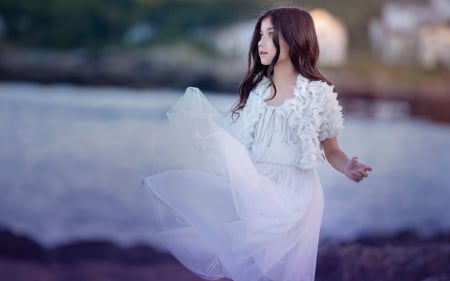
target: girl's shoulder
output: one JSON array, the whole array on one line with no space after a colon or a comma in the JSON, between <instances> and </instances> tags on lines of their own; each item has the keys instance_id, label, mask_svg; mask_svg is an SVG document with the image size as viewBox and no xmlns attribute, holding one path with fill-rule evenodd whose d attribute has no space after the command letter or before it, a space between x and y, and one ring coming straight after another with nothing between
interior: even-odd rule
<instances>
[{"instance_id":1,"label":"girl's shoulder","mask_svg":"<svg viewBox=\"0 0 450 281\"><path fill-rule=\"evenodd\" d=\"M298 76L297 83L297 89L304 90L312 94L321 95L329 94L330 93L334 93L334 85L330 85L330 84L322 80L312 80L305 77L299 74Z\"/></svg>"},{"instance_id":2,"label":"girl's shoulder","mask_svg":"<svg viewBox=\"0 0 450 281\"><path fill-rule=\"evenodd\" d=\"M303 76L299 74L297 80L295 92L295 96L300 97L300 100L309 104L321 104L326 101L330 99L336 99L337 95L334 90L334 86L327 83L327 82L320 80L312 80Z\"/></svg>"}]
</instances>

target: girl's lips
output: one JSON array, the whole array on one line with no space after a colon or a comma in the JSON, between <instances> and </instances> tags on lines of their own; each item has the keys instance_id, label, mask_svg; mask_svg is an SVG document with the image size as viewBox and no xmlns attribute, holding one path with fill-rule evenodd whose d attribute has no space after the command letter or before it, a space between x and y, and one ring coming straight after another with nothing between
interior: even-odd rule
<instances>
[{"instance_id":1,"label":"girl's lips","mask_svg":"<svg viewBox=\"0 0 450 281\"><path fill-rule=\"evenodd\" d=\"M260 56L267 55L267 52L261 51L259 53Z\"/></svg>"}]
</instances>

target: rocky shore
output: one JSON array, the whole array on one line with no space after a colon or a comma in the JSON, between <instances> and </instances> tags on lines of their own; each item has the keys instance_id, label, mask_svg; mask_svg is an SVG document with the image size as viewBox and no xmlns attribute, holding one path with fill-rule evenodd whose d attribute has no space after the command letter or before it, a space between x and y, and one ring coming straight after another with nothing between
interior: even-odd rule
<instances>
[{"instance_id":1,"label":"rocky shore","mask_svg":"<svg viewBox=\"0 0 450 281\"><path fill-rule=\"evenodd\" d=\"M72 280L81 281L85 280L92 281L102 280L121 281L202 281L198 277L186 270L172 256L157 251L146 245L141 244L128 247L122 247L108 241L98 240L72 242L54 247L48 249L26 236L12 232L3 227L0 231L0 280L32 281L61 281ZM316 281L378 281L382 280L389 281L450 281L450 233L445 233L428 238L421 237L411 232L406 231L394 235L384 236L362 237L350 242L322 242L319 249Z\"/></svg>"},{"instance_id":2,"label":"rocky shore","mask_svg":"<svg viewBox=\"0 0 450 281\"><path fill-rule=\"evenodd\" d=\"M177 44L172 46L162 46L136 51L110 51L94 52L81 49L77 50L60 52L41 50L27 50L0 48L0 81L26 81L42 83L65 83L101 86L105 85L147 88L168 87L178 89L183 89L190 85L198 87L206 91L227 92L236 92L239 81L246 69L246 59L219 58L213 55L206 55L189 45ZM325 75L334 83L345 108L350 109L363 106L363 111L370 115L373 110L373 102L391 100L402 102L406 107L407 114L440 122L450 122L450 89L449 85L450 72L439 79L418 79L414 77L399 79L404 82L396 81L398 74L386 72L362 73L355 71L340 69L324 69Z\"/></svg>"}]
</instances>

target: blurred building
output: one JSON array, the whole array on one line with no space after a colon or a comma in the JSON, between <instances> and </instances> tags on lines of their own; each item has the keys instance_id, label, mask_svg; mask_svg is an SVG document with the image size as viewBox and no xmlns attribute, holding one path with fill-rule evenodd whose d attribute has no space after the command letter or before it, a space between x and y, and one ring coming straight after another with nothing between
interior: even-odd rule
<instances>
[{"instance_id":1,"label":"blurred building","mask_svg":"<svg viewBox=\"0 0 450 281\"><path fill-rule=\"evenodd\" d=\"M347 58L348 34L347 30L341 21L326 11L321 9L316 9L310 12L314 20L320 48L320 53L319 64L326 66L338 66L345 62ZM256 21L252 20L234 24L228 27L222 29L216 32L214 38L214 46L223 54L240 57L244 57L248 54L250 42L252 37L254 28Z\"/></svg>"},{"instance_id":2,"label":"blurred building","mask_svg":"<svg viewBox=\"0 0 450 281\"><path fill-rule=\"evenodd\" d=\"M339 66L346 62L347 58L348 40L348 33L346 28L342 22L328 12L322 9L315 9L310 12L314 20L320 51L319 64L326 66Z\"/></svg>"},{"instance_id":3,"label":"blurred building","mask_svg":"<svg viewBox=\"0 0 450 281\"><path fill-rule=\"evenodd\" d=\"M394 65L407 65L418 64L426 68L430 68L440 65L444 65L450 68L450 26L450 0L432 0L427 3L411 2L390 2L385 4L382 9L380 18L372 20L369 25L369 38L374 52L382 61Z\"/></svg>"},{"instance_id":4,"label":"blurred building","mask_svg":"<svg viewBox=\"0 0 450 281\"><path fill-rule=\"evenodd\" d=\"M421 28L419 32L418 45L418 60L420 64L424 67L429 69L434 68L438 66L444 66L450 68L450 26L429 25Z\"/></svg>"}]
</instances>

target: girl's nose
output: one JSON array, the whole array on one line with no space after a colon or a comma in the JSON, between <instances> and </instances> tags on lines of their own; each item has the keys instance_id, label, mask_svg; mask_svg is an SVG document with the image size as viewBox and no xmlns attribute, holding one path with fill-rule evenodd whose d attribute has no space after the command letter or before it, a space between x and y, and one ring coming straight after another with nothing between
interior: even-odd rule
<instances>
[{"instance_id":1,"label":"girl's nose","mask_svg":"<svg viewBox=\"0 0 450 281\"><path fill-rule=\"evenodd\" d=\"M262 46L263 42L262 43L263 39L262 38L258 41L257 46Z\"/></svg>"}]
</instances>

